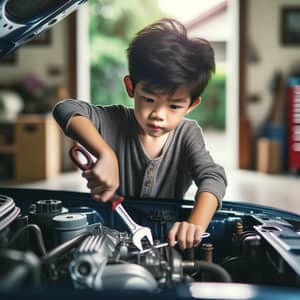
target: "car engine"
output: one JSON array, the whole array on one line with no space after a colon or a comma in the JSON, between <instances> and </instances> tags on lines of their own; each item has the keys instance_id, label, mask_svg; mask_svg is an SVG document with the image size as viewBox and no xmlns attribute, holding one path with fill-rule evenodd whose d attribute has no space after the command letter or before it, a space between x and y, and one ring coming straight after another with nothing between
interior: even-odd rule
<instances>
[{"instance_id":1,"label":"car engine","mask_svg":"<svg viewBox=\"0 0 300 300\"><path fill-rule=\"evenodd\" d=\"M0 261L1 265L0 276L0 290L13 290L27 288L43 288L60 287L81 290L137 290L155 293L181 285L199 282L229 282L300 287L300 253L299 216L291 215L289 221L281 217L262 210L241 211L236 207L224 208L216 213L208 229L210 236L202 239L201 243L196 247L182 251L176 246L171 249L166 242L166 234L174 219L178 219L177 213L180 212L182 217L192 208L183 206L173 207L163 202L163 207L143 202L143 210L137 211L133 200L131 211L137 213L133 216L141 221L146 220L151 227L155 238L154 245L148 244L147 239L143 241L143 251L138 250L133 244L131 234L121 228L113 213L104 205L98 210L96 204L91 202L91 206L83 206L83 202L76 193L76 200L66 201L52 198L20 202L9 195L0 195Z\"/></svg>"}]
</instances>

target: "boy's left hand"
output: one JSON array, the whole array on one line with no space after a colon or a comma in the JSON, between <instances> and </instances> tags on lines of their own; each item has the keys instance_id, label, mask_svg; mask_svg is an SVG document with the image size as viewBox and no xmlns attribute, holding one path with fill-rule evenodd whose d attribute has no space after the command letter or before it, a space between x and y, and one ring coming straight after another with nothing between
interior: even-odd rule
<instances>
[{"instance_id":1,"label":"boy's left hand","mask_svg":"<svg viewBox=\"0 0 300 300\"><path fill-rule=\"evenodd\" d=\"M171 247L175 246L175 242L177 239L179 247L181 250L185 250L187 248L192 248L194 245L199 243L201 239L201 236L204 231L203 227L202 226L193 224L186 221L182 221L184 222L175 222L170 230L168 234L168 238L169 244Z\"/></svg>"}]
</instances>

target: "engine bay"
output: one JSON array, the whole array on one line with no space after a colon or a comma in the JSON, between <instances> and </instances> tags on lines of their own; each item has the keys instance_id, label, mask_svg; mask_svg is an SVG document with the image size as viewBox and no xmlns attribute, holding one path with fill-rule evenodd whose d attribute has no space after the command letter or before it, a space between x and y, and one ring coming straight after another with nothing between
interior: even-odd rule
<instances>
[{"instance_id":1,"label":"engine bay","mask_svg":"<svg viewBox=\"0 0 300 300\"><path fill-rule=\"evenodd\" d=\"M151 228L154 238L154 246L143 240L143 251L138 250L132 243L131 235L116 214L111 211L108 205L95 202L85 193L22 189L0 189L0 290L11 291L26 289L47 289L56 288L76 290L110 291L145 291L156 295L183 285L192 286L199 282L238 283L265 286L300 288L300 216L279 210L261 206L229 202L225 201L222 209L217 212L207 230L208 234L197 247L183 251L176 246L172 249L166 242L167 232L175 220L185 220L193 206L192 201L160 199L131 199L124 202L124 206L136 221Z\"/></svg>"}]
</instances>

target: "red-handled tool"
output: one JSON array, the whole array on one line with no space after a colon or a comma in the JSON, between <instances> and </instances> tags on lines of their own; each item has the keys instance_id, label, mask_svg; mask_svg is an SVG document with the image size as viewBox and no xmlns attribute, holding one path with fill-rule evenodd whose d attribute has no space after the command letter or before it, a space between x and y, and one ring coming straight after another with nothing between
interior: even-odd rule
<instances>
[{"instance_id":1,"label":"red-handled tool","mask_svg":"<svg viewBox=\"0 0 300 300\"><path fill-rule=\"evenodd\" d=\"M146 237L151 245L153 245L153 239L152 234L150 228L136 224L133 220L128 214L121 203L122 203L125 197L115 194L112 200L112 210L115 210L119 215L128 227L132 235L132 241L135 246L141 251L143 251L142 242L141 242L144 237ZM94 163L90 154L86 149L78 145L74 145L69 152L71 158L76 165L82 170L86 170L91 169ZM80 161L78 153L80 153L86 158L86 163L83 163Z\"/></svg>"},{"instance_id":2,"label":"red-handled tool","mask_svg":"<svg viewBox=\"0 0 300 300\"><path fill-rule=\"evenodd\" d=\"M87 170L91 168L94 164L93 160L89 152L84 148L78 145L74 145L69 151L70 157L75 164L82 170ZM115 209L124 199L124 197L117 194L116 193L113 197L112 206L112 210L116 210ZM83 156L86 161L85 163L82 162L79 157L78 153L79 153Z\"/></svg>"}]
</instances>

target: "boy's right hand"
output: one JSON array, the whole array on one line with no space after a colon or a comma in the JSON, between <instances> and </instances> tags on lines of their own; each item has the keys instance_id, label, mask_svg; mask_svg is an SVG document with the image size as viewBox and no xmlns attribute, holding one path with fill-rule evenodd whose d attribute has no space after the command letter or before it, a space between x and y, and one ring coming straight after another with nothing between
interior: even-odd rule
<instances>
[{"instance_id":1,"label":"boy's right hand","mask_svg":"<svg viewBox=\"0 0 300 300\"><path fill-rule=\"evenodd\" d=\"M87 181L87 186L90 190L93 198L97 201L107 202L107 201L111 200L119 186L119 174L118 161L115 153L111 150L100 153L101 155L92 168L83 172L82 175Z\"/></svg>"}]
</instances>

